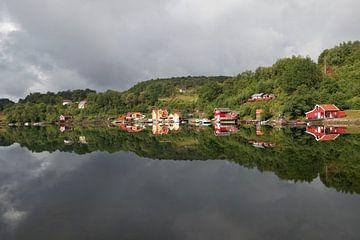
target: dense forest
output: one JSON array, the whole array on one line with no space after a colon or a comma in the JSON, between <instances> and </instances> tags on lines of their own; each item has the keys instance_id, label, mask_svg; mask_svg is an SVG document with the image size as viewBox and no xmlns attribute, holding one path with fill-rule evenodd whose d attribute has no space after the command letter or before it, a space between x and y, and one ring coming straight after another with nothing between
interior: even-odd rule
<instances>
[{"instance_id":1,"label":"dense forest","mask_svg":"<svg viewBox=\"0 0 360 240\"><path fill-rule=\"evenodd\" d=\"M54 126L39 128L11 128L0 136L0 146L7 146L16 142L34 152L55 151L74 152L78 154L84 154L96 151L104 151L112 153L119 151L131 151L140 156L154 159L197 160L219 159L228 160L248 168L256 168L260 171L270 171L275 173L280 179L311 182L319 176L321 180L325 185L341 191L360 194L360 156L359 151L360 135L342 135L336 141L318 142L309 134L304 134L304 129L294 128L277 129L269 128L261 128L265 135L257 136L255 127L240 127L238 132L226 137L218 137L214 135L211 127L199 129L184 128L178 132L173 132L167 135L155 136L148 130L138 133L129 133L119 129L101 128L74 128L62 133ZM264 142L271 142L273 147L265 148L257 148L251 143L255 141Z\"/></svg>"},{"instance_id":2,"label":"dense forest","mask_svg":"<svg viewBox=\"0 0 360 240\"><path fill-rule=\"evenodd\" d=\"M214 77L181 77L166 79L158 79L142 82L123 92L111 90L99 93L92 90L80 90L41 94L42 93L32 93L11 107L6 109L5 113L9 122L22 122L55 121L60 114L70 115L76 118L91 117L103 117L116 116L127 111L135 111L150 112L153 107L161 107L180 110L184 115L188 113L203 113L210 117L214 107L228 107L240 112L242 118L255 118L255 109L260 108L264 109L268 118L283 115L287 118L299 118L304 117L304 113L312 109L316 103L332 103L343 109L360 109L360 41L341 43L332 49L325 49L320 55L317 63L307 57L296 56L280 59L270 67L258 67L255 71L246 71L233 77L222 76ZM255 93L261 93L274 94L275 98L268 101L248 102L249 97ZM62 106L63 99L69 99L75 103L86 98L88 104L85 109L77 109L75 105L69 106Z\"/></svg>"},{"instance_id":3,"label":"dense forest","mask_svg":"<svg viewBox=\"0 0 360 240\"><path fill-rule=\"evenodd\" d=\"M5 108L9 107L14 104L16 104L10 100L5 98L1 98L0 101L0 112L4 110Z\"/></svg>"}]
</instances>

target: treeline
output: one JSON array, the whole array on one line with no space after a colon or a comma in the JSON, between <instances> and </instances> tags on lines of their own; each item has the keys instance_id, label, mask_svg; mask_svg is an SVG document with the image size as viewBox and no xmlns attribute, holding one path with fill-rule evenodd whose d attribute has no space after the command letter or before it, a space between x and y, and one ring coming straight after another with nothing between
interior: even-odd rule
<instances>
[{"instance_id":1,"label":"treeline","mask_svg":"<svg viewBox=\"0 0 360 240\"><path fill-rule=\"evenodd\" d=\"M240 112L241 117L254 118L256 109L260 108L264 109L267 118L283 115L288 118L298 118L304 117L304 113L310 110L318 103L332 103L343 109L360 109L360 41L341 43L333 49L328 49L322 52L317 63L308 58L297 56L281 59L269 67L260 67L253 71L246 71L234 77L221 76L215 77L182 77L151 80L139 83L127 91L121 92L111 90L100 93L88 89L45 94L33 93L6 111L8 121L18 121L23 122L31 120L47 121L53 119L58 114L68 114L74 116L115 116L127 111L135 111L150 112L153 107L161 107L179 110L184 113L203 113L210 116L215 107L228 107ZM80 111L73 107L64 107L60 104L65 98L73 101L88 100L88 104L86 108ZM275 94L275 99L267 101L248 102L248 98L255 93ZM32 116L37 112L39 116Z\"/></svg>"},{"instance_id":2,"label":"treeline","mask_svg":"<svg viewBox=\"0 0 360 240\"><path fill-rule=\"evenodd\" d=\"M16 103L14 103L14 102L6 98L2 98L1 100L0 98L0 112L2 111L6 108L11 106Z\"/></svg>"},{"instance_id":3,"label":"treeline","mask_svg":"<svg viewBox=\"0 0 360 240\"><path fill-rule=\"evenodd\" d=\"M59 115L62 114L80 118L87 116L116 116L127 111L137 111L150 112L154 106L163 106L160 99L173 96L182 91L189 95L196 95L199 88L210 82L223 83L228 77L224 76L212 77L193 77L190 76L186 77L181 77L166 79L159 79L138 83L127 91L121 92L110 90L101 93L97 93L93 90L88 89L82 90L67 91L55 93L50 92L46 93L31 93L12 107L6 110L5 113L9 122L42 122L40 121L52 122L57 120ZM86 99L88 103L85 109L78 109L76 103L69 106L63 106L63 100L79 101ZM186 103L180 106L175 103L174 108L180 107L179 110L188 111L189 104Z\"/></svg>"}]
</instances>

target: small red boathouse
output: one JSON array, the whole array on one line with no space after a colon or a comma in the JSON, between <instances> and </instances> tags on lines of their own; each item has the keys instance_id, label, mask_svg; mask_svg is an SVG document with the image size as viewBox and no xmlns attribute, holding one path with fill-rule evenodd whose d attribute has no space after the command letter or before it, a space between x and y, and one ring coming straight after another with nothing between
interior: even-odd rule
<instances>
[{"instance_id":1,"label":"small red boathouse","mask_svg":"<svg viewBox=\"0 0 360 240\"><path fill-rule=\"evenodd\" d=\"M306 112L306 119L312 120L313 119L318 119L335 118L339 118L346 117L346 113L344 111L340 111L340 109L333 104L319 104L321 105L316 105L312 111Z\"/></svg>"}]
</instances>

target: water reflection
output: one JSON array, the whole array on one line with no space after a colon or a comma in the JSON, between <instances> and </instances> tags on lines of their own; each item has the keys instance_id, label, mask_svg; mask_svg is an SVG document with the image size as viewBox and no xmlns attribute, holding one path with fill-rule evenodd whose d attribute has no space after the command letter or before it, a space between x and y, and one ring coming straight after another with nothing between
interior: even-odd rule
<instances>
[{"instance_id":1,"label":"water reflection","mask_svg":"<svg viewBox=\"0 0 360 240\"><path fill-rule=\"evenodd\" d=\"M74 152L78 154L85 154L99 151L113 153L121 151L132 152L139 156L154 159L193 160L221 159L233 162L245 167L274 172L280 179L310 182L320 176L320 180L327 186L348 193L360 193L360 162L360 135L350 133L360 132L347 129L345 134L345 128L314 127L310 126L306 128L273 128L265 126L241 126L216 124L212 127L207 126L185 125L170 123L147 125L126 125L114 128L85 128L75 127L69 128L64 132L60 132L57 127L27 128L10 128L0 136L0 145L8 146L16 142L34 152ZM343 135L334 141L316 141L324 137L313 138L313 134L307 134L312 129L319 130L318 134L326 135L335 133Z\"/></svg>"},{"instance_id":2,"label":"water reflection","mask_svg":"<svg viewBox=\"0 0 360 240\"><path fill-rule=\"evenodd\" d=\"M313 135L317 142L318 141L329 141L334 140L342 134L345 134L346 132L346 127L342 127L324 126L308 126L306 129L306 133Z\"/></svg>"},{"instance_id":3,"label":"water reflection","mask_svg":"<svg viewBox=\"0 0 360 240\"><path fill-rule=\"evenodd\" d=\"M156 161L125 152L118 152L111 154L99 152L83 155L58 151L52 152L34 153L16 144L9 147L0 147L0 229L0 238L9 240L34 239L168 239L330 239L357 239L360 233L358 226L360 218L359 195L344 195L326 187L320 182L320 178L330 178L343 167L329 164L323 168L324 176L316 177L308 184L298 183L291 181L279 181L273 173L250 170L235 164L224 161ZM217 138L210 131L210 135L221 141L227 138Z\"/></svg>"}]
</instances>

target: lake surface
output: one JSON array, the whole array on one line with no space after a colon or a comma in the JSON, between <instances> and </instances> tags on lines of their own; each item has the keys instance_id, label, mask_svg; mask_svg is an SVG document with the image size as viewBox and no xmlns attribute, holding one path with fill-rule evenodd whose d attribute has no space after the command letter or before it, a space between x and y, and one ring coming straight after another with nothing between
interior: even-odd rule
<instances>
[{"instance_id":1,"label":"lake surface","mask_svg":"<svg viewBox=\"0 0 360 240\"><path fill-rule=\"evenodd\" d=\"M151 127L138 132L121 128L71 128L46 127L40 128L12 128L0 134L0 239L68 239L256 239L360 239L360 135L350 129L343 131L330 141L320 140L321 128L318 135L305 133L306 129L281 129L246 127L222 129L220 135L217 127L169 129L161 134ZM323 130L324 135L334 134L332 130Z\"/></svg>"}]
</instances>

